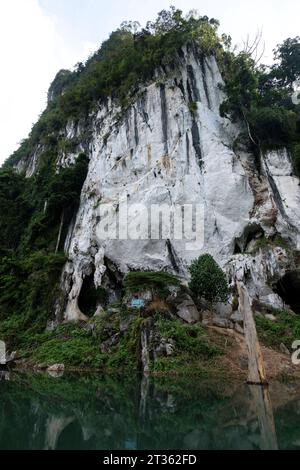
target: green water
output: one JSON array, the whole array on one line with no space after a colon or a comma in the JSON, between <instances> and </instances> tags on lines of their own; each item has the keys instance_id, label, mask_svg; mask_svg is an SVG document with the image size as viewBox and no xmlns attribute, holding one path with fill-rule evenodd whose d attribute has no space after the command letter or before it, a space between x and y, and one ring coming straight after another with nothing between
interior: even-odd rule
<instances>
[{"instance_id":1,"label":"green water","mask_svg":"<svg viewBox=\"0 0 300 470\"><path fill-rule=\"evenodd\" d=\"M275 384L270 387L271 406L271 417L265 411L264 397L262 392L242 384L226 384L174 378L146 379L119 377L96 374L65 374L60 377L53 377L46 374L1 373L0 388L0 449L103 449L107 450L128 449L248 449L271 448L291 449L300 447L300 394L296 384Z\"/></svg>"}]
</instances>

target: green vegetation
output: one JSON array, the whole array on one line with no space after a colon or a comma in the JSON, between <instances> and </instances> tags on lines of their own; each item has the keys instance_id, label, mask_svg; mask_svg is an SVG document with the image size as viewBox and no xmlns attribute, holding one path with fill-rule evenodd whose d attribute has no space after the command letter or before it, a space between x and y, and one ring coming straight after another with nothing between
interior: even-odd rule
<instances>
[{"instance_id":1,"label":"green vegetation","mask_svg":"<svg viewBox=\"0 0 300 470\"><path fill-rule=\"evenodd\" d=\"M290 311L284 310L279 310L265 306L263 313L273 314L276 318L276 320L271 320L262 315L257 315L256 318L257 331L260 339L265 345L279 350L280 344L282 343L291 351L292 342L300 338L300 317Z\"/></svg>"},{"instance_id":2,"label":"green vegetation","mask_svg":"<svg viewBox=\"0 0 300 470\"><path fill-rule=\"evenodd\" d=\"M197 103L193 101L190 101L188 106L189 108L189 110L192 116L194 116L197 112Z\"/></svg>"},{"instance_id":3,"label":"green vegetation","mask_svg":"<svg viewBox=\"0 0 300 470\"><path fill-rule=\"evenodd\" d=\"M0 337L7 342L8 348L12 350L19 346L24 342L26 343L28 337L44 330L52 310L54 300L59 297L58 281L65 258L63 254L46 253L45 251L37 251L21 258L13 255L9 257L1 258L0 263Z\"/></svg>"},{"instance_id":4,"label":"green vegetation","mask_svg":"<svg viewBox=\"0 0 300 470\"><path fill-rule=\"evenodd\" d=\"M201 357L205 359L209 359L216 355L220 354L221 352L220 348L213 344L209 341L205 327L199 324L191 325L184 323L177 319L169 319L159 317L156 322L156 326L163 337L167 338L171 338L174 340L176 347L178 353L189 353L194 354L197 358Z\"/></svg>"},{"instance_id":5,"label":"green vegetation","mask_svg":"<svg viewBox=\"0 0 300 470\"><path fill-rule=\"evenodd\" d=\"M251 251L250 254L254 255L255 254L261 249L263 250L271 248L278 247L284 248L288 253L291 249L287 241L283 239L280 235L276 234L275 236L268 237L264 235L256 240L255 245Z\"/></svg>"},{"instance_id":6,"label":"green vegetation","mask_svg":"<svg viewBox=\"0 0 300 470\"><path fill-rule=\"evenodd\" d=\"M178 58L178 53L181 47L188 43L192 43L200 48L201 54L221 54L224 37L219 37L217 31L219 24L217 20L191 13L185 17L181 10L171 7L168 11L164 10L159 13L157 19L153 22L148 22L145 28L141 28L137 22L125 22L104 41L99 50L84 64L78 63L73 72L63 70L58 73L49 90L48 97L50 99L47 108L33 128L29 138L25 140L9 161L10 164L18 162L21 158L27 158L34 150L36 145L48 145L58 139L59 130L64 128L68 120L88 119L89 114L100 101L105 102L109 96L118 102L123 109L127 107L131 100L136 94L140 85L154 79L155 69L174 63Z\"/></svg>"},{"instance_id":7,"label":"green vegetation","mask_svg":"<svg viewBox=\"0 0 300 470\"><path fill-rule=\"evenodd\" d=\"M27 200L25 192L27 184L25 179L21 176L15 173L12 168L6 168L1 170L0 171L0 228L0 255L2 256L8 251L12 251L17 248L24 233L26 226L24 223L30 217L31 211L31 203Z\"/></svg>"},{"instance_id":8,"label":"green vegetation","mask_svg":"<svg viewBox=\"0 0 300 470\"><path fill-rule=\"evenodd\" d=\"M67 368L86 368L122 372L138 372L141 367L141 346L140 342L141 330L146 319L137 312L133 313L124 309L119 309L119 313L109 314L102 318L94 318L85 323L59 325L54 330L40 332L30 329L25 332L21 331L17 339L19 347L18 352L19 356L26 361L27 365L50 365L56 363L64 363ZM180 375L206 375L213 372L215 359L223 353L223 346L209 338L207 329L201 325L189 325L162 312L156 312L147 317L152 319L153 339L149 346L151 365L151 371L155 374L176 373ZM158 347L162 337L173 343L173 351L170 357L162 353L157 356L153 354L154 348ZM15 325L6 321L2 325L10 334L18 332ZM125 330L120 331L120 323L126 321L127 326Z\"/></svg>"},{"instance_id":9,"label":"green vegetation","mask_svg":"<svg viewBox=\"0 0 300 470\"><path fill-rule=\"evenodd\" d=\"M83 154L78 157L74 165L56 174L54 162L45 158L44 166L34 177L26 179L24 176L18 175L9 167L0 168L0 221L1 225L0 244L0 337L8 342L10 348L18 347L27 336L44 330L53 310L55 299L59 298L59 280L62 268L66 260L62 249L68 226L77 209L82 185L85 179L87 170L87 160ZM60 244L57 243L61 222L63 231Z\"/></svg>"},{"instance_id":10,"label":"green vegetation","mask_svg":"<svg viewBox=\"0 0 300 470\"><path fill-rule=\"evenodd\" d=\"M216 365L216 358L223 354L223 348L211 340L208 335L207 329L203 326L199 324L193 325L188 325L177 319L168 319L164 318L159 315L156 320L155 325L158 330L163 337L173 341L175 345L174 354L157 358L152 367L152 371L157 374L173 374L187 376L193 375L208 376L217 371L221 373L221 368L220 364Z\"/></svg>"},{"instance_id":11,"label":"green vegetation","mask_svg":"<svg viewBox=\"0 0 300 470\"><path fill-rule=\"evenodd\" d=\"M293 146L292 153L294 164L295 169L298 176L300 176L300 143L298 144L296 144Z\"/></svg>"},{"instance_id":12,"label":"green vegetation","mask_svg":"<svg viewBox=\"0 0 300 470\"><path fill-rule=\"evenodd\" d=\"M246 134L251 145L262 150L287 146L292 155L296 155L294 164L297 168L297 146L300 142L300 105L292 102L293 83L300 79L300 37L286 39L274 52L274 64L270 67L258 64L253 57L253 50L245 51L238 54L226 51L222 65L225 82L224 90L228 98L221 106L221 114L230 116L233 120L240 119L245 122Z\"/></svg>"},{"instance_id":13,"label":"green vegetation","mask_svg":"<svg viewBox=\"0 0 300 470\"><path fill-rule=\"evenodd\" d=\"M153 294L158 294L163 297L167 295L170 287L180 287L181 283L178 277L166 272L148 272L132 271L126 275L123 282L125 289L128 293L133 293L144 290L151 290Z\"/></svg>"},{"instance_id":14,"label":"green vegetation","mask_svg":"<svg viewBox=\"0 0 300 470\"><path fill-rule=\"evenodd\" d=\"M138 353L139 343L139 328L142 320L139 316L133 318L126 332L120 337L119 324L121 318L119 314L115 315L108 315L104 318L91 320L87 323L79 324L64 324L57 326L54 330L35 333L31 331L27 331L19 340L19 354L30 365L45 364L64 363L66 367L98 369L126 371L139 371L139 357Z\"/></svg>"},{"instance_id":15,"label":"green vegetation","mask_svg":"<svg viewBox=\"0 0 300 470\"><path fill-rule=\"evenodd\" d=\"M224 273L220 267L217 264L211 255L205 254L194 260L189 269L190 270L191 278L189 285L191 290L197 298L203 298L210 303L217 302L225 302L228 300L229 292L228 284Z\"/></svg>"}]
</instances>

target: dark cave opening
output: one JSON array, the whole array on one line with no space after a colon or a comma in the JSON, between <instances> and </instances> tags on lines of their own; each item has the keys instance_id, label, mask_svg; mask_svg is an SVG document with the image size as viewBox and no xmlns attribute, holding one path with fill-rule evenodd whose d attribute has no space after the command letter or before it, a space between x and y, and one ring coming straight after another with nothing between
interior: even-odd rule
<instances>
[{"instance_id":1,"label":"dark cave opening","mask_svg":"<svg viewBox=\"0 0 300 470\"><path fill-rule=\"evenodd\" d=\"M76 421L69 424L61 433L58 438L56 450L60 450L81 449L84 445L84 441L80 423Z\"/></svg>"},{"instance_id":2,"label":"dark cave opening","mask_svg":"<svg viewBox=\"0 0 300 470\"><path fill-rule=\"evenodd\" d=\"M245 228L244 232L240 237L235 239L235 242L233 252L234 255L244 253L249 251L250 253L254 249L260 239L263 239L265 235L264 231L261 226L255 223L249 225Z\"/></svg>"},{"instance_id":3,"label":"dark cave opening","mask_svg":"<svg viewBox=\"0 0 300 470\"><path fill-rule=\"evenodd\" d=\"M300 314L300 270L298 271L290 271L285 274L278 282L274 290L283 300L295 313Z\"/></svg>"},{"instance_id":4,"label":"dark cave opening","mask_svg":"<svg viewBox=\"0 0 300 470\"><path fill-rule=\"evenodd\" d=\"M100 303L103 307L107 302L107 294L106 290L102 287L96 288L94 284L94 272L92 274L84 278L82 286L78 300L78 306L82 313L89 317L94 315L97 307Z\"/></svg>"},{"instance_id":5,"label":"dark cave opening","mask_svg":"<svg viewBox=\"0 0 300 470\"><path fill-rule=\"evenodd\" d=\"M234 250L233 254L235 254L233 255L239 254L243 253L242 252L240 245L236 242L235 241Z\"/></svg>"}]
</instances>

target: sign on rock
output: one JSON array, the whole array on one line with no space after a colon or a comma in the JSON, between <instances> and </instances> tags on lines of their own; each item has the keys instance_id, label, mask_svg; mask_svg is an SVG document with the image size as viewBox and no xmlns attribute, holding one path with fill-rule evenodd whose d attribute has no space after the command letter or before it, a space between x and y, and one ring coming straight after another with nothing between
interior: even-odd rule
<instances>
[{"instance_id":1,"label":"sign on rock","mask_svg":"<svg viewBox=\"0 0 300 470\"><path fill-rule=\"evenodd\" d=\"M136 299L132 299L131 304L132 307L135 308L139 308L144 307L145 303L143 299L142 299L134 298Z\"/></svg>"}]
</instances>

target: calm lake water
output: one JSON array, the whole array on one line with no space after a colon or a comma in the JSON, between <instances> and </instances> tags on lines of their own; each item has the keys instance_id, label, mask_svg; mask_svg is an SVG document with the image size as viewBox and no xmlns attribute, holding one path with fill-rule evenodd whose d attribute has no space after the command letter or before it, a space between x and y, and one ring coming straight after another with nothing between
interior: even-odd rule
<instances>
[{"instance_id":1,"label":"calm lake water","mask_svg":"<svg viewBox=\"0 0 300 470\"><path fill-rule=\"evenodd\" d=\"M108 450L131 449L266 449L270 448L291 449L300 448L300 392L296 384L272 384L269 391L245 385L206 382L199 379L190 380L174 378L146 379L110 376L97 374L65 374L61 377L45 374L1 373L0 387L0 449L103 449Z\"/></svg>"}]
</instances>

